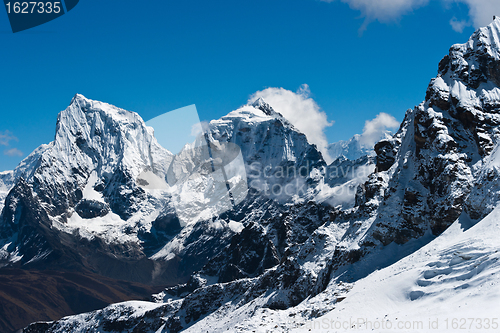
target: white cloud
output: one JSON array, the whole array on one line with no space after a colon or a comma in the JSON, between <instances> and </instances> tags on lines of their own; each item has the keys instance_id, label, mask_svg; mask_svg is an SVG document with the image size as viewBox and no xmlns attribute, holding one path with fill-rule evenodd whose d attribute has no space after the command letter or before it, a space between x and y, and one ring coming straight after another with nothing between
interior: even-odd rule
<instances>
[{"instance_id":1,"label":"white cloud","mask_svg":"<svg viewBox=\"0 0 500 333\"><path fill-rule=\"evenodd\" d=\"M360 29L360 32L364 31L369 23L376 20L385 23L396 21L403 15L428 4L429 0L339 0L342 2L348 4L351 9L358 10L360 11L365 20ZM327 2L333 2L337 0L321 0Z\"/></svg>"},{"instance_id":2,"label":"white cloud","mask_svg":"<svg viewBox=\"0 0 500 333\"><path fill-rule=\"evenodd\" d=\"M196 137L198 136L198 134L202 133L202 127L201 123L197 123L193 125L192 124L191 131L191 136Z\"/></svg>"},{"instance_id":3,"label":"white cloud","mask_svg":"<svg viewBox=\"0 0 500 333\"><path fill-rule=\"evenodd\" d=\"M473 26L476 28L485 26L491 23L494 15L500 16L500 1L496 0L455 0L455 2L459 2L467 4L469 8L469 16L472 21Z\"/></svg>"},{"instance_id":4,"label":"white cloud","mask_svg":"<svg viewBox=\"0 0 500 333\"><path fill-rule=\"evenodd\" d=\"M24 155L23 152L16 148L12 148L12 149L4 151L4 155L14 157L22 157Z\"/></svg>"},{"instance_id":5,"label":"white cloud","mask_svg":"<svg viewBox=\"0 0 500 333\"><path fill-rule=\"evenodd\" d=\"M18 141L18 139L9 131L7 130L3 132L0 131L0 145L7 146L10 144L10 141Z\"/></svg>"},{"instance_id":6,"label":"white cloud","mask_svg":"<svg viewBox=\"0 0 500 333\"><path fill-rule=\"evenodd\" d=\"M364 127L363 132L360 138L360 144L366 147L373 147L377 141L383 137L385 131L399 127L399 122L391 115L382 112L377 115L373 120L367 120Z\"/></svg>"},{"instance_id":7,"label":"white cloud","mask_svg":"<svg viewBox=\"0 0 500 333\"><path fill-rule=\"evenodd\" d=\"M455 17L453 17L449 22L452 27L452 29L456 31L457 32L462 33L465 27L470 26L470 23L464 20L459 20Z\"/></svg>"},{"instance_id":8,"label":"white cloud","mask_svg":"<svg viewBox=\"0 0 500 333\"><path fill-rule=\"evenodd\" d=\"M198 137L199 134L206 132L209 128L209 122L205 121L202 121L198 123L192 125L190 135L194 137Z\"/></svg>"},{"instance_id":9,"label":"white cloud","mask_svg":"<svg viewBox=\"0 0 500 333\"><path fill-rule=\"evenodd\" d=\"M404 15L410 13L414 10L428 5L429 0L339 0L348 4L351 9L360 11L365 20L359 31L364 31L369 23L376 20L380 22L385 23L396 21ZM458 32L462 32L465 27L473 25L476 28L488 25L492 22L493 15L500 15L500 1L496 0L441 0L441 2L447 5L446 9L450 11L457 7L449 5L456 3L462 3L467 5L469 9L469 18L466 20L458 20L455 16L450 20L450 24L453 29ZM338 0L320 0L327 2L334 2Z\"/></svg>"},{"instance_id":10,"label":"white cloud","mask_svg":"<svg viewBox=\"0 0 500 333\"><path fill-rule=\"evenodd\" d=\"M249 98L249 103L252 103L259 98L263 98L266 102L272 106L274 110L280 113L286 118L298 129L306 135L310 143L315 144L322 153L326 161L330 162L330 158L327 151L328 142L324 131L326 127L333 125L333 122L329 122L326 113L322 111L318 104L310 97L310 91L308 85L304 84L295 92L281 88L269 88L255 93Z\"/></svg>"}]
</instances>

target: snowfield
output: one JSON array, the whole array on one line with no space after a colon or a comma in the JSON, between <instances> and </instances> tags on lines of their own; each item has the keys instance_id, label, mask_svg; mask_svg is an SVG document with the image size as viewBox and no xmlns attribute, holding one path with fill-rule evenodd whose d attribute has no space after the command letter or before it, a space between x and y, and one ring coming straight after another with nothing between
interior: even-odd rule
<instances>
[{"instance_id":1,"label":"snowfield","mask_svg":"<svg viewBox=\"0 0 500 333\"><path fill-rule=\"evenodd\" d=\"M473 222L464 216L458 220L443 234L416 252L390 266L375 272L355 283L347 298L327 314L313 321L307 322L297 331L331 332L342 331L365 332L444 332L460 332L500 331L500 241L500 207L497 207L484 219L472 226Z\"/></svg>"}]
</instances>

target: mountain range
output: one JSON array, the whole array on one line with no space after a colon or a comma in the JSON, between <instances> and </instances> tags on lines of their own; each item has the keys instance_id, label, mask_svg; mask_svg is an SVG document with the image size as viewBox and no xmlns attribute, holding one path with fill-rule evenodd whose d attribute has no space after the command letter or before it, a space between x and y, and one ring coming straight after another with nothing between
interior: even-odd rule
<instances>
[{"instance_id":1,"label":"mountain range","mask_svg":"<svg viewBox=\"0 0 500 333\"><path fill-rule=\"evenodd\" d=\"M437 76L430 81L423 103L407 111L398 131L379 140L372 150L356 145L356 138L329 147L331 151L342 151L351 146L356 148L327 165L320 151L278 111L261 99L210 122L196 141L175 155L158 145L153 132L137 114L77 95L58 117L54 142L37 149L13 171L0 173L0 273L76 275L101 280L99 296L89 285L67 287L66 294L93 295L93 304L85 309L85 296L70 311L90 311L56 320L55 314L44 313L39 322L27 326L21 332L283 332L321 328L342 330L345 321L358 330L372 331L374 325L402 324L407 331L432 331L435 320L470 318L493 327L500 291L496 277L499 268L498 215L500 195L499 129L500 121L500 18L488 26L477 30L465 44L454 45L439 64ZM127 301L97 308L112 299L101 297L111 284L117 287L116 295L135 288L137 296L158 285L158 292L145 300ZM226 162L227 147L237 147ZM165 185L149 187L153 178ZM6 328L20 328L5 322Z\"/></svg>"}]
</instances>

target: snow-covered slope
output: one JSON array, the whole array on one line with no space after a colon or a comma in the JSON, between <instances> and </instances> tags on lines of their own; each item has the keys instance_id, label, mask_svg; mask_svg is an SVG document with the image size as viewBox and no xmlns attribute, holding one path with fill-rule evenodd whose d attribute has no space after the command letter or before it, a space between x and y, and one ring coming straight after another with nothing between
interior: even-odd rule
<instances>
[{"instance_id":1,"label":"snow-covered slope","mask_svg":"<svg viewBox=\"0 0 500 333\"><path fill-rule=\"evenodd\" d=\"M379 270L356 282L346 299L327 314L311 322L300 323L300 327L297 331L306 331L312 327L321 327L325 331L348 325L350 329L362 332L372 332L374 327L380 332L382 327L388 331L400 328L407 332L417 332L454 331L475 332L485 329L495 331L500 329L499 316L500 282L497 277L500 272L500 243L498 239L500 232L500 205L486 217L470 228L471 221L465 216L455 221L446 232L424 247L389 267Z\"/></svg>"},{"instance_id":2,"label":"snow-covered slope","mask_svg":"<svg viewBox=\"0 0 500 333\"><path fill-rule=\"evenodd\" d=\"M500 231L500 206L475 225L465 216L459 219L443 234L418 250L388 267L378 270L354 283L344 282L342 276L332 282L323 293L306 300L298 306L285 310L274 310L266 308L266 300L271 296L264 296L253 302L240 306L229 297L219 310L203 318L184 331L189 332L207 331L212 332L263 332L276 331L307 332L311 330L320 332L345 331L354 330L362 332L383 332L392 330L410 332L457 331L460 327L465 332L476 332L480 326L495 331L498 326L498 300L500 296L499 280L495 278L500 272L500 246L497 235ZM167 332L167 327L154 319L182 307L179 300L166 303L130 302L113 305L99 312L69 317L58 322L56 327L46 324L34 324L32 332L44 332L49 326L55 331L88 332L109 331L110 326L140 328L147 332ZM382 255L393 256L403 248L396 246L385 250ZM362 270L365 264L362 260L353 271ZM131 316L119 314L131 312ZM222 294L226 290L221 286Z\"/></svg>"},{"instance_id":3,"label":"snow-covered slope","mask_svg":"<svg viewBox=\"0 0 500 333\"><path fill-rule=\"evenodd\" d=\"M250 331L261 332L278 331L307 332L311 330L322 332L357 330L361 332L386 331L395 330L409 332L455 331L462 326L464 332L476 332L478 327L485 326L492 330L498 322L498 300L500 296L499 281L495 278L500 272L500 246L497 236L500 231L500 208L497 208L484 219L471 227L472 222L465 217L459 219L444 233L425 246L390 266L376 271L364 278L357 280L354 284L342 281L342 276L332 282L323 293L306 300L297 306L286 310L267 309L266 302L270 295L259 298L253 302L240 306L229 297L225 299L226 304L210 315L203 317L184 332L246 332ZM58 322L56 327L46 324L34 324L32 332L44 332L49 326L56 331L88 332L109 331L110 326L140 328L147 332L167 332L167 328L155 319L182 307L181 300L164 303L130 302L113 305L99 312L69 317ZM401 248L397 246L386 249L381 255L394 256ZM361 260L356 270L363 270L366 263ZM220 286L222 295L227 292L224 287ZM208 297L207 302L215 301Z\"/></svg>"}]
</instances>

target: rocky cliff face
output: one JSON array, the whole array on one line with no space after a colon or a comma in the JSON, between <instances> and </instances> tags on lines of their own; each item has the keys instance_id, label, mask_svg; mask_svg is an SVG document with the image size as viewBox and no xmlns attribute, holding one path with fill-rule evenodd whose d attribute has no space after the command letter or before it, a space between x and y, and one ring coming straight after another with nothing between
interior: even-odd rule
<instances>
[{"instance_id":1,"label":"rocky cliff face","mask_svg":"<svg viewBox=\"0 0 500 333\"><path fill-rule=\"evenodd\" d=\"M493 209L496 195L494 191L488 195L482 188L496 182L495 168L488 168L488 161L492 159L491 154L498 141L499 107L498 67L500 51L498 42L500 23L497 19L490 26L477 30L466 44L452 46L449 54L440 62L438 76L430 82L424 102L412 110L408 111L399 131L392 139L380 141L376 146L378 167L385 172L373 176L360 193L361 209L366 209L371 205L377 207L377 218L370 234L385 245L393 241L401 243L423 235L428 229L435 235L439 235L464 212L476 219L484 217Z\"/></svg>"}]
</instances>

